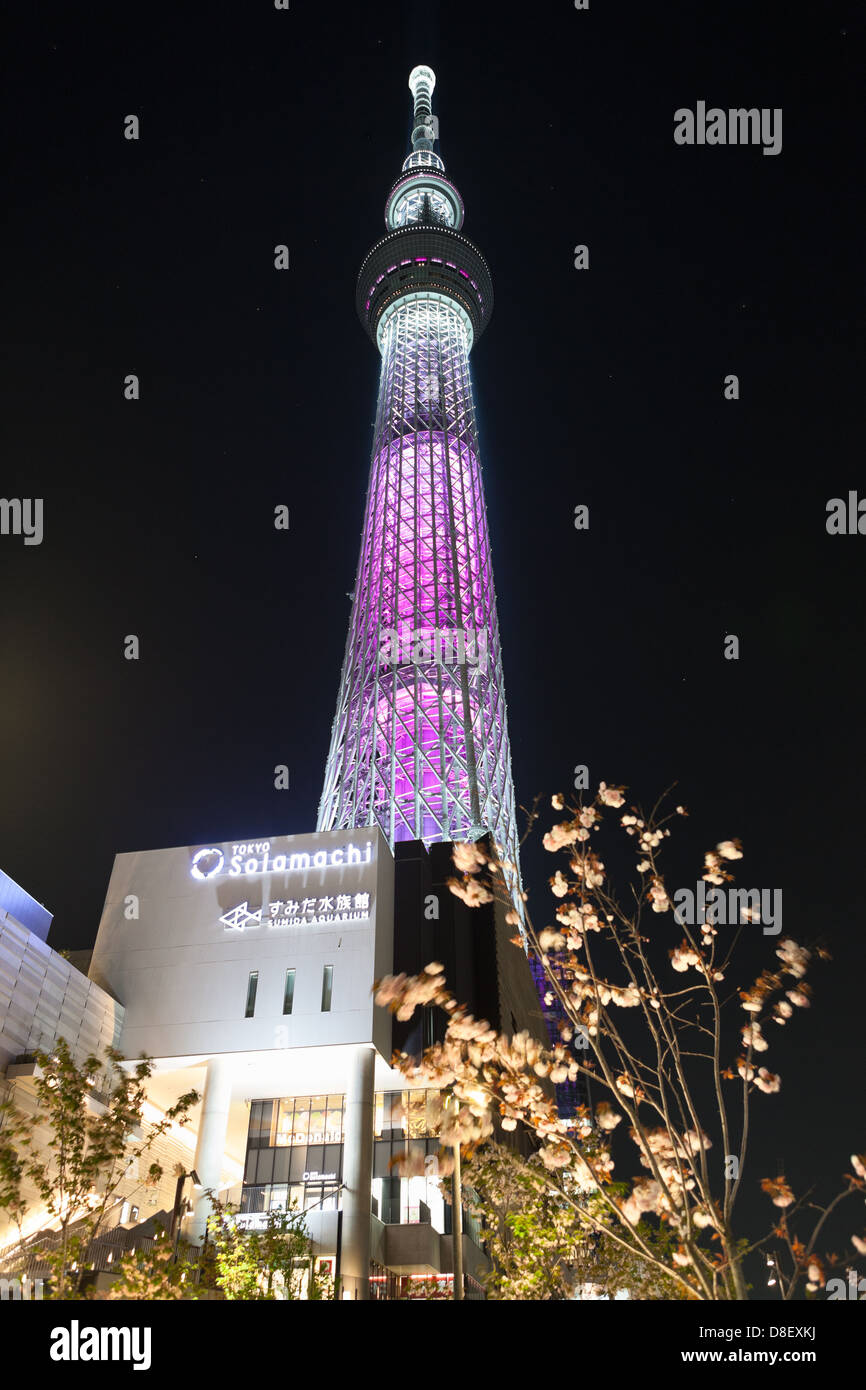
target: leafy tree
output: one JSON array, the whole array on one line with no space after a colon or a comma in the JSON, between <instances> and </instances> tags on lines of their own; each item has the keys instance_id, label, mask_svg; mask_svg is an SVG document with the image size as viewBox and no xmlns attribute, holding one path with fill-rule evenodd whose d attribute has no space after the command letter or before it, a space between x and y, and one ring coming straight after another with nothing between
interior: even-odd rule
<instances>
[{"instance_id":1,"label":"leafy tree","mask_svg":"<svg viewBox=\"0 0 866 1390\"><path fill-rule=\"evenodd\" d=\"M569 1174L552 1176L537 1155L528 1158L492 1140L474 1151L463 1163L464 1190L470 1212L479 1219L492 1268L486 1280L488 1296L498 1300L567 1300L591 1289L594 1296L612 1298L626 1288L631 1298L677 1298L683 1295L676 1284L578 1219L560 1190L571 1186ZM667 1237L646 1227L643 1236L656 1247L665 1245ZM595 1196L571 1193L584 1206L599 1206Z\"/></svg>"},{"instance_id":2,"label":"leafy tree","mask_svg":"<svg viewBox=\"0 0 866 1390\"><path fill-rule=\"evenodd\" d=\"M306 1228L304 1213L295 1208L270 1210L267 1214L264 1230L245 1230L238 1225L231 1207L210 1196L214 1211L208 1223L208 1232L213 1264L212 1276L214 1284L230 1300L252 1300L299 1299L304 1296L305 1284L312 1299L327 1296L327 1282L312 1271L312 1244Z\"/></svg>"},{"instance_id":3,"label":"leafy tree","mask_svg":"<svg viewBox=\"0 0 866 1390\"><path fill-rule=\"evenodd\" d=\"M104 1062L92 1054L78 1066L65 1039L58 1038L51 1053L37 1053L38 1073L35 1085L38 1108L34 1115L24 1115L9 1101L2 1107L5 1123L0 1135L0 1206L21 1226L29 1208L21 1193L25 1178L36 1186L46 1224L53 1223L58 1234L45 1238L31 1251L46 1261L51 1271L47 1296L58 1300L79 1297L86 1279L88 1249L103 1227L106 1215L133 1162L150 1160L145 1184L156 1185L164 1173L151 1151L173 1123L184 1124L200 1096L194 1090L182 1095L157 1124L141 1129L152 1063L144 1057L129 1070L120 1053L108 1048ZM93 1113L88 1103L97 1081L105 1105L101 1113ZM44 1125L49 1135L43 1143L38 1132Z\"/></svg>"},{"instance_id":4,"label":"leafy tree","mask_svg":"<svg viewBox=\"0 0 866 1390\"><path fill-rule=\"evenodd\" d=\"M0 1186L0 1210L5 1212L18 1231L19 1243L23 1240L23 1225L29 1206L21 1191L25 1178L25 1160L15 1147L13 1130L15 1125L13 1107L9 1101L0 1104Z\"/></svg>"},{"instance_id":5,"label":"leafy tree","mask_svg":"<svg viewBox=\"0 0 866 1390\"><path fill-rule=\"evenodd\" d=\"M333 1297L333 1282L326 1276L311 1273L312 1249L302 1212L274 1210L268 1214L265 1230L247 1231L237 1225L234 1210L211 1194L210 1198L214 1211L208 1226L208 1244L190 1261L182 1241L176 1253L163 1233L150 1247L125 1256L117 1264L118 1277L107 1293L94 1295L108 1299L165 1300L199 1299L207 1288L226 1300L268 1301L299 1298L321 1299Z\"/></svg>"},{"instance_id":6,"label":"leafy tree","mask_svg":"<svg viewBox=\"0 0 866 1390\"><path fill-rule=\"evenodd\" d=\"M199 1270L198 1261L187 1261L182 1245L179 1254L172 1249L172 1242L160 1231L149 1250L139 1250L122 1255L115 1267L117 1277L106 1292L93 1294L95 1299L148 1301L159 1300L195 1300L199 1298L199 1288L197 1281Z\"/></svg>"}]
</instances>

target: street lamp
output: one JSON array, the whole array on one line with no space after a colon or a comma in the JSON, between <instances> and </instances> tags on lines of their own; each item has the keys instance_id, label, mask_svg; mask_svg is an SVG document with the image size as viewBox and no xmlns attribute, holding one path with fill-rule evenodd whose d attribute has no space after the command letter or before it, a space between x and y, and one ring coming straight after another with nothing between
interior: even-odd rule
<instances>
[{"instance_id":1,"label":"street lamp","mask_svg":"<svg viewBox=\"0 0 866 1390\"><path fill-rule=\"evenodd\" d=\"M169 1235L174 1254L173 1258L176 1264L177 1258L183 1200L183 1191L187 1178L191 1178L194 1189L201 1190L202 1184L197 1173L194 1169L188 1172L179 1163L174 1170L177 1176L175 1196Z\"/></svg>"}]
</instances>

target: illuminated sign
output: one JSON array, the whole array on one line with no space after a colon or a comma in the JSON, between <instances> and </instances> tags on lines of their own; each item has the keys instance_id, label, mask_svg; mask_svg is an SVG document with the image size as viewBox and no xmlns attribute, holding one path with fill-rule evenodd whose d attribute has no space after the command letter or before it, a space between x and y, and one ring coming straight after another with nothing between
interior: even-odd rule
<instances>
[{"instance_id":1,"label":"illuminated sign","mask_svg":"<svg viewBox=\"0 0 866 1390\"><path fill-rule=\"evenodd\" d=\"M239 1213L234 1215L233 1220L235 1225L242 1230L258 1230L262 1231L267 1230L268 1224L268 1213Z\"/></svg>"},{"instance_id":2,"label":"illuminated sign","mask_svg":"<svg viewBox=\"0 0 866 1390\"><path fill-rule=\"evenodd\" d=\"M367 841L363 849L351 844L330 850L324 849L308 852L282 852L271 856L271 841L233 844L227 867L225 852L217 847L206 847L198 850L193 857L190 868L191 876L198 880L209 881L223 877L237 877L275 873L287 873L368 864L372 863L372 841Z\"/></svg>"},{"instance_id":3,"label":"illuminated sign","mask_svg":"<svg viewBox=\"0 0 866 1390\"><path fill-rule=\"evenodd\" d=\"M245 901L219 918L226 930L243 931L259 927L264 923L270 928L310 926L369 920L372 895L368 892L359 892L352 894L341 894L292 900L278 900L250 912L249 902Z\"/></svg>"},{"instance_id":4,"label":"illuminated sign","mask_svg":"<svg viewBox=\"0 0 866 1390\"><path fill-rule=\"evenodd\" d=\"M206 880L216 875L223 868L224 858L222 852L216 849L206 848L197 852L192 861L190 873L193 877L200 880Z\"/></svg>"}]
</instances>

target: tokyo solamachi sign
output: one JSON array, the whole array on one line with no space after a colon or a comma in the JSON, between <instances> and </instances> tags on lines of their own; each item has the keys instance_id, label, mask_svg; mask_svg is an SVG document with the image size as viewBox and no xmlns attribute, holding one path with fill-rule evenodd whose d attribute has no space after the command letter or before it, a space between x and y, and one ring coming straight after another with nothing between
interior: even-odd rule
<instances>
[{"instance_id":1,"label":"tokyo solamachi sign","mask_svg":"<svg viewBox=\"0 0 866 1390\"><path fill-rule=\"evenodd\" d=\"M200 848L192 853L189 872L193 880L227 886L234 880L245 885L246 898L228 907L221 891L220 904L226 908L218 920L229 932L329 925L365 921L370 918L373 898L371 876L375 872L372 840L326 847L293 848L298 842L287 836L285 840L250 841ZM271 878L275 875L283 891L278 897Z\"/></svg>"},{"instance_id":2,"label":"tokyo solamachi sign","mask_svg":"<svg viewBox=\"0 0 866 1390\"><path fill-rule=\"evenodd\" d=\"M372 842L368 840L362 848L353 844L309 852L283 852L271 855L271 841L233 844L231 856L218 847L206 847L197 851L191 862L190 872L193 878L207 881L223 877L233 878L274 873L291 873L333 867L343 867L372 863Z\"/></svg>"}]
</instances>

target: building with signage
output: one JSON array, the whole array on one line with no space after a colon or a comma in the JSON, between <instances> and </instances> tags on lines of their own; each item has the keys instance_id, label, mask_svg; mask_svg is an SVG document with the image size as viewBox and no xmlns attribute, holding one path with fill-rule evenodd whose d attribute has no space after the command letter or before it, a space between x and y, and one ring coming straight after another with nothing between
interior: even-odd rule
<instances>
[{"instance_id":1,"label":"building with signage","mask_svg":"<svg viewBox=\"0 0 866 1390\"><path fill-rule=\"evenodd\" d=\"M538 1026L538 1004L524 955L512 943L501 905L469 909L448 890L451 845L404 841L393 854L377 827L117 855L90 968L91 980L123 1004L122 1050L130 1059L145 1053L156 1060L149 1098L163 1109L190 1088L204 1096L191 1123L197 1135L193 1165L202 1186L187 1233L195 1244L203 1237L211 1188L238 1205L241 1225L261 1224L268 1210L293 1203L305 1212L316 1255L338 1275L344 1296L364 1298L393 1292L396 1280L431 1280L453 1271L451 1213L436 1181L436 1122L424 1089L413 1089L389 1063L395 1048L417 1053L438 1028L432 1014L402 1026L374 1003L373 982L393 970L417 971L432 958L443 962L451 987L499 1027ZM486 1263L470 1221L464 1239L464 1264L471 1288L477 1285ZM424 1176L399 1177L391 1160L405 1151L424 1155Z\"/></svg>"}]
</instances>

